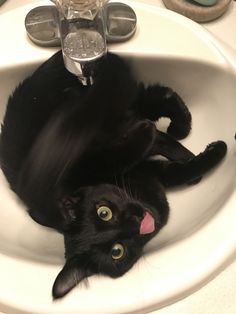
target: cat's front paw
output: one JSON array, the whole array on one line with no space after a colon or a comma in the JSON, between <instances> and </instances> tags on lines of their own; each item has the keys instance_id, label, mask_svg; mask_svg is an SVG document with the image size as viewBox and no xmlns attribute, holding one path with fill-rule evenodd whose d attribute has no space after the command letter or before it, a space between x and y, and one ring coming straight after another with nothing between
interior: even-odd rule
<instances>
[{"instance_id":1,"label":"cat's front paw","mask_svg":"<svg viewBox=\"0 0 236 314\"><path fill-rule=\"evenodd\" d=\"M186 137L189 133L191 129L191 124L192 120L191 115L183 100L182 99L177 93L170 90L166 97L167 97L168 101L171 105L172 109L171 122L167 130L168 134L179 140L180 140Z\"/></svg>"},{"instance_id":2,"label":"cat's front paw","mask_svg":"<svg viewBox=\"0 0 236 314\"><path fill-rule=\"evenodd\" d=\"M180 123L181 124L173 123L171 122L167 130L167 133L173 137L178 140L184 139L189 133L191 129L191 126L189 125L184 124Z\"/></svg>"},{"instance_id":3,"label":"cat's front paw","mask_svg":"<svg viewBox=\"0 0 236 314\"><path fill-rule=\"evenodd\" d=\"M156 128L155 124L151 121L147 119L135 123L133 127L126 130L119 138L116 142L117 147L118 146L126 146L135 143L135 145L143 145L141 144L142 142L145 147L148 142L153 140L154 136L155 136Z\"/></svg>"},{"instance_id":4,"label":"cat's front paw","mask_svg":"<svg viewBox=\"0 0 236 314\"><path fill-rule=\"evenodd\" d=\"M119 154L127 155L132 156L132 159L136 160L141 160L147 156L153 145L155 139L156 133L156 128L155 124L151 121L147 119L148 120L143 120L135 123L132 127L126 130L118 139L113 141L112 148L119 151Z\"/></svg>"},{"instance_id":5,"label":"cat's front paw","mask_svg":"<svg viewBox=\"0 0 236 314\"><path fill-rule=\"evenodd\" d=\"M206 154L214 154L215 157L218 157L218 159L222 159L225 155L227 151L227 146L225 142L221 141L216 141L211 143L210 143L206 148L204 152Z\"/></svg>"},{"instance_id":6,"label":"cat's front paw","mask_svg":"<svg viewBox=\"0 0 236 314\"><path fill-rule=\"evenodd\" d=\"M133 131L132 137L138 142L141 148L142 145L144 150L148 145L147 144L153 142L155 137L156 132L156 128L155 124L151 121L147 119L137 123L136 126Z\"/></svg>"}]
</instances>

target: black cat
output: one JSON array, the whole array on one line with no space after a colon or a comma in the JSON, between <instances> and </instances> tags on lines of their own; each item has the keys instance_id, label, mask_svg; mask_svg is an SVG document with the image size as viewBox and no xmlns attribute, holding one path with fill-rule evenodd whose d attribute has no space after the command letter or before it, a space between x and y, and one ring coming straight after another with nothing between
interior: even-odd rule
<instances>
[{"instance_id":1,"label":"black cat","mask_svg":"<svg viewBox=\"0 0 236 314\"><path fill-rule=\"evenodd\" d=\"M1 166L12 188L25 203L32 218L39 223L57 230L63 234L65 239L66 263L53 285L53 298L62 297L83 279L91 275L99 273L115 277L120 276L129 270L142 254L143 247L168 221L169 208L165 193L165 188L198 181L200 177L219 163L226 153L226 143L219 141L208 145L204 152L195 156L173 138L181 139L189 134L191 127L191 115L180 97L169 88L157 85L145 87L141 84L137 84L128 65L117 56L110 54L103 58L97 69L98 74L92 87L83 87L64 67L60 51L46 62L18 87L10 98L2 127L0 142ZM171 119L168 134L158 131L153 122L164 116ZM158 154L165 156L169 160L163 161L151 160L147 158Z\"/></svg>"}]
</instances>

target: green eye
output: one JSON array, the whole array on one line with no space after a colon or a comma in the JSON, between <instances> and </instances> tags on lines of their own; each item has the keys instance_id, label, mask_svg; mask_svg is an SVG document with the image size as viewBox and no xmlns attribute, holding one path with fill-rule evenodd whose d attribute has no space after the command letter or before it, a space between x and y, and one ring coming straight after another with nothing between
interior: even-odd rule
<instances>
[{"instance_id":1,"label":"green eye","mask_svg":"<svg viewBox=\"0 0 236 314\"><path fill-rule=\"evenodd\" d=\"M111 209L109 207L105 206L100 206L97 210L97 214L101 220L102 219L103 221L107 221L111 220L113 215Z\"/></svg>"},{"instance_id":2,"label":"green eye","mask_svg":"<svg viewBox=\"0 0 236 314\"><path fill-rule=\"evenodd\" d=\"M111 254L112 258L115 260L121 259L124 255L125 251L124 246L118 243L116 244L112 247Z\"/></svg>"}]
</instances>

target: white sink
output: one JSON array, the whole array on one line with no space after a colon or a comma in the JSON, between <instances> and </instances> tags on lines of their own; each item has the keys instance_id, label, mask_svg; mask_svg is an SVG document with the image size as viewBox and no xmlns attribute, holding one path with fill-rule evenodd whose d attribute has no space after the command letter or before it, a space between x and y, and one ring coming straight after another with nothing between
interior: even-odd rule
<instances>
[{"instance_id":1,"label":"white sink","mask_svg":"<svg viewBox=\"0 0 236 314\"><path fill-rule=\"evenodd\" d=\"M56 233L38 225L31 220L17 198L10 190L2 173L0 173L0 281L0 311L12 314L19 313L42 314L69 314L80 313L87 314L146 313L172 303L197 289L220 271L236 253L236 212L235 208L236 200L235 182L236 174L236 143L234 138L236 130L235 124L236 110L236 54L220 43L198 25L191 21L170 11L142 4L130 3L138 16L138 29L133 39L126 43L111 46L110 50L127 58L131 61L139 79L149 84L159 82L173 88L183 97L193 116L192 133L182 142L195 153L202 151L208 143L220 139L228 144L228 152L224 161L197 185L167 192L172 213L169 222L162 232L147 245L145 256L124 276L116 280L105 277L91 277L89 287L79 286L61 301L52 302L51 289L55 278L62 267L64 250L62 238ZM24 6L1 16L0 29L8 29L1 37L0 64L0 122L3 117L7 98L18 82L54 53L55 50L36 47L27 38L24 28L24 19L27 12L33 7L42 4L42 1L33 5Z\"/></svg>"}]
</instances>

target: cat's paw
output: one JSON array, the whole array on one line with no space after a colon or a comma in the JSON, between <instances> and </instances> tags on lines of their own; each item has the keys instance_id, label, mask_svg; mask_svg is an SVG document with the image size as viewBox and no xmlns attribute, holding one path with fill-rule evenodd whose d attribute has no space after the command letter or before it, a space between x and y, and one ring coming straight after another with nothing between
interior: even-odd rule
<instances>
[{"instance_id":1,"label":"cat's paw","mask_svg":"<svg viewBox=\"0 0 236 314\"><path fill-rule=\"evenodd\" d=\"M156 132L156 126L152 121L148 120L141 120L143 121L136 122L133 127L130 128L117 139L113 141L112 147L110 148L119 152L120 159L127 159L135 161L136 160L141 160L147 157L152 147L155 140Z\"/></svg>"},{"instance_id":2,"label":"cat's paw","mask_svg":"<svg viewBox=\"0 0 236 314\"><path fill-rule=\"evenodd\" d=\"M171 122L167 130L168 134L179 140L183 139L184 138L190 133L191 129L191 124L192 120L191 115L183 100L182 99L177 93L170 90L166 97L171 104L172 108L172 113Z\"/></svg>"},{"instance_id":3,"label":"cat's paw","mask_svg":"<svg viewBox=\"0 0 236 314\"><path fill-rule=\"evenodd\" d=\"M206 148L204 152L206 154L215 154L213 155L219 158L217 159L222 159L225 155L227 151L227 146L225 142L221 141L216 141L211 143L206 147Z\"/></svg>"},{"instance_id":4,"label":"cat's paw","mask_svg":"<svg viewBox=\"0 0 236 314\"><path fill-rule=\"evenodd\" d=\"M215 164L215 165L223 159L223 158L226 154L227 150L227 146L225 142L221 141L216 141L207 145L207 146L203 153L201 153L197 156L193 158L197 159L195 160L205 158L205 160L211 162L212 166ZM193 185L198 183L201 181L202 177L200 177L198 178L188 182L188 185Z\"/></svg>"},{"instance_id":5,"label":"cat's paw","mask_svg":"<svg viewBox=\"0 0 236 314\"><path fill-rule=\"evenodd\" d=\"M126 146L135 143L140 145L142 143L145 145L154 138L155 132L156 132L156 128L155 124L151 121L147 119L138 122L133 126L135 127L130 128L123 133L116 142L117 147L118 146Z\"/></svg>"},{"instance_id":6,"label":"cat's paw","mask_svg":"<svg viewBox=\"0 0 236 314\"><path fill-rule=\"evenodd\" d=\"M144 120L137 123L136 126L133 131L131 138L135 139L135 141L137 141L138 146L142 147L143 145L143 149L144 149L152 143L154 142L154 140L156 132L156 128L155 124L151 121L147 119L148 120Z\"/></svg>"},{"instance_id":7,"label":"cat's paw","mask_svg":"<svg viewBox=\"0 0 236 314\"><path fill-rule=\"evenodd\" d=\"M191 125L189 124L179 123L181 124L173 123L171 122L167 130L167 133L176 139L179 140L183 139L189 134L191 129Z\"/></svg>"},{"instance_id":8,"label":"cat's paw","mask_svg":"<svg viewBox=\"0 0 236 314\"><path fill-rule=\"evenodd\" d=\"M136 130L136 132L141 132L139 133L145 132L147 136L148 135L152 135L155 129L156 132L156 128L155 123L154 123L150 120L146 119L144 120L143 120L137 123L135 128Z\"/></svg>"}]
</instances>

